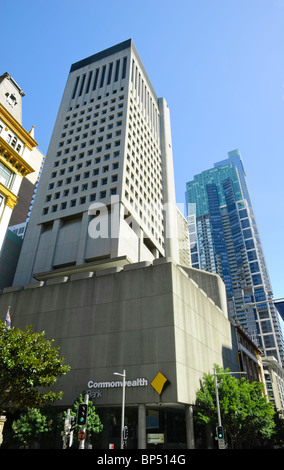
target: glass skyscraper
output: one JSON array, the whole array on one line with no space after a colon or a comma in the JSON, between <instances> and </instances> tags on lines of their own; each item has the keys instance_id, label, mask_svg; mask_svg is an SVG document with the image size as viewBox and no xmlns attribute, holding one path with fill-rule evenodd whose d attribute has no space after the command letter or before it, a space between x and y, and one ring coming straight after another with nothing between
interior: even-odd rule
<instances>
[{"instance_id":1,"label":"glass skyscraper","mask_svg":"<svg viewBox=\"0 0 284 470\"><path fill-rule=\"evenodd\" d=\"M223 280L226 287L229 314L248 330L252 337L266 356L273 356L284 366L284 343L277 310L271 301L273 294L267 268L248 188L241 156L238 149L228 153L228 158L215 164L213 168L194 176L193 180L186 183L186 200L188 208L188 225L189 229L192 267L219 274Z\"/></svg>"}]
</instances>

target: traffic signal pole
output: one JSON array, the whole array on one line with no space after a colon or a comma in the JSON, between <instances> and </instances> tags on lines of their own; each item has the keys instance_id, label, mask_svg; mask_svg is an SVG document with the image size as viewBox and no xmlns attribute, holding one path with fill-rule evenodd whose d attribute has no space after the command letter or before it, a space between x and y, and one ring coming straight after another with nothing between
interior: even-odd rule
<instances>
[{"instance_id":1,"label":"traffic signal pole","mask_svg":"<svg viewBox=\"0 0 284 470\"><path fill-rule=\"evenodd\" d=\"M80 440L79 449L85 449L85 438L82 440ZM83 426L81 430L82 431L86 434L87 425L87 421ZM87 394L85 396L85 400L84 402L87 406L88 404L89 395Z\"/></svg>"},{"instance_id":2,"label":"traffic signal pole","mask_svg":"<svg viewBox=\"0 0 284 470\"><path fill-rule=\"evenodd\" d=\"M66 417L64 423L64 429L62 433L63 445L63 449L66 449L67 447L67 437L69 432L70 424L70 409L67 409Z\"/></svg>"},{"instance_id":3,"label":"traffic signal pole","mask_svg":"<svg viewBox=\"0 0 284 470\"><path fill-rule=\"evenodd\" d=\"M121 426L121 449L125 448L124 447L124 441L123 437L124 431L125 411L125 388L126 372L124 369L122 374L120 373L115 372L112 374L117 375L118 375L123 377L122 392L122 407Z\"/></svg>"},{"instance_id":4,"label":"traffic signal pole","mask_svg":"<svg viewBox=\"0 0 284 470\"><path fill-rule=\"evenodd\" d=\"M214 379L215 385L216 403L217 407L218 421L218 426L222 426L221 419L220 407L219 402L218 386L217 381L217 377L216 368L214 368Z\"/></svg>"},{"instance_id":5,"label":"traffic signal pole","mask_svg":"<svg viewBox=\"0 0 284 470\"><path fill-rule=\"evenodd\" d=\"M221 417L219 401L218 385L217 380L217 375L241 374L246 374L246 372L222 372L218 373L216 372L216 368L213 369L214 373L215 390L216 398L216 402L218 418L218 425L216 430L217 432L218 445L220 449L224 449L225 448L224 441L224 434L222 425L221 421Z\"/></svg>"}]
</instances>

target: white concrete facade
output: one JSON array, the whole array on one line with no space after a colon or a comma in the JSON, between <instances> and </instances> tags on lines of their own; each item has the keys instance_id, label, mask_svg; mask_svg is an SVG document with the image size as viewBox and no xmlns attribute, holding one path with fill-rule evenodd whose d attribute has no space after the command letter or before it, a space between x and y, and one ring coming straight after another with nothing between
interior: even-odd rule
<instances>
[{"instance_id":1,"label":"white concrete facade","mask_svg":"<svg viewBox=\"0 0 284 470\"><path fill-rule=\"evenodd\" d=\"M146 425L146 419L150 411L166 413L172 406L181 417L181 425L186 425L182 439L183 446L194 447L194 438L192 412L203 373L212 373L215 364L238 371L237 351L231 323L228 319L225 288L219 276L177 265L166 257L154 261L129 264L122 267L113 266L107 269L99 266L79 274L76 270L56 278L51 270L44 280L18 287L6 288L0 298L0 311L5 312L10 305L13 325L24 329L27 324L32 324L35 331L46 331L47 338L53 338L56 346L60 346L60 353L71 367L70 373L58 380L55 388L64 392L63 399L54 405L69 408L80 393L87 392L94 403L99 414L109 416L113 409L117 409L118 417L121 404L121 385L113 374L125 369L127 376L126 399L126 416L130 426L137 426L138 431L132 445L138 448L146 448L151 432ZM161 391L157 391L152 382L159 373L163 373L169 385ZM167 445L175 445L164 425L160 422L160 430L167 438ZM104 417L104 435L108 435L110 422ZM138 411L137 422L132 410Z\"/></svg>"},{"instance_id":2,"label":"white concrete facade","mask_svg":"<svg viewBox=\"0 0 284 470\"><path fill-rule=\"evenodd\" d=\"M131 39L120 44L72 65L63 95L26 234L15 278L14 285L32 282L34 274L95 261L103 258L107 259L125 256L132 262L151 261L162 256L168 256L177 261L179 257L169 109L164 99L157 97Z\"/></svg>"}]
</instances>

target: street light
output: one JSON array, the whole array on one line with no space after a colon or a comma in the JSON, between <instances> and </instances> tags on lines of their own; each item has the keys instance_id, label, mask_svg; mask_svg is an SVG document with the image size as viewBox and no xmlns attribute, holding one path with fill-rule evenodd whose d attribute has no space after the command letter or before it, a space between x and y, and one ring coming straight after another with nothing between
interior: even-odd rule
<instances>
[{"instance_id":1,"label":"street light","mask_svg":"<svg viewBox=\"0 0 284 470\"><path fill-rule=\"evenodd\" d=\"M126 372L124 369L122 374L120 373L115 372L114 375L122 376L123 377L122 396L122 407L121 424L121 449L125 448L124 447L124 441L123 437L124 425L125 407L125 384Z\"/></svg>"}]
</instances>

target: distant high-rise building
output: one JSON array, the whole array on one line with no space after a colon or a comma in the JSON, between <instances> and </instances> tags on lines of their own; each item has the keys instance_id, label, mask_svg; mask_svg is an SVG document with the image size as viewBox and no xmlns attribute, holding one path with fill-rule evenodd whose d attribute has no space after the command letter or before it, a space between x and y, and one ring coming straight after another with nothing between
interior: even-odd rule
<instances>
[{"instance_id":1,"label":"distant high-rise building","mask_svg":"<svg viewBox=\"0 0 284 470\"><path fill-rule=\"evenodd\" d=\"M22 285L33 281L37 274L52 272L52 276L62 275L69 270L84 269L94 270L97 265L115 261L119 264L147 261L166 256L179 262L178 230L173 168L169 109L164 98L157 97L137 52L132 40L129 40L75 63L71 67L54 128L28 226L14 282Z\"/></svg>"},{"instance_id":2,"label":"distant high-rise building","mask_svg":"<svg viewBox=\"0 0 284 470\"><path fill-rule=\"evenodd\" d=\"M213 168L196 175L192 181L186 183L186 197L189 207L188 218L191 252L191 262L193 267L219 274L225 283L230 315L246 328L266 356L273 356L284 366L284 346L278 313L271 301L273 296L267 268L254 213L249 193L240 152L236 150L228 153L228 158L215 164Z\"/></svg>"}]
</instances>

